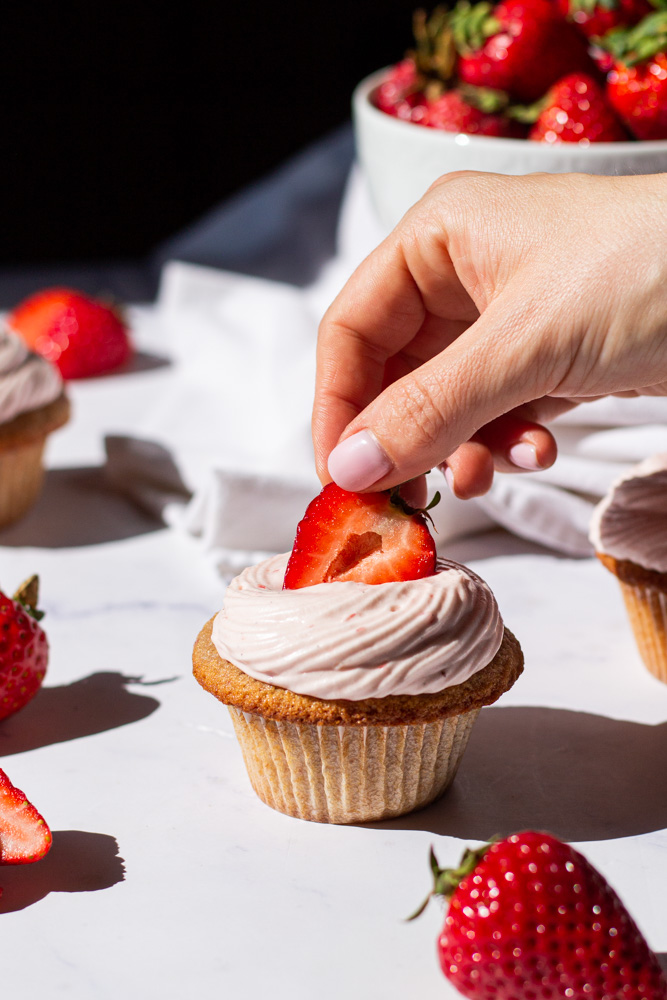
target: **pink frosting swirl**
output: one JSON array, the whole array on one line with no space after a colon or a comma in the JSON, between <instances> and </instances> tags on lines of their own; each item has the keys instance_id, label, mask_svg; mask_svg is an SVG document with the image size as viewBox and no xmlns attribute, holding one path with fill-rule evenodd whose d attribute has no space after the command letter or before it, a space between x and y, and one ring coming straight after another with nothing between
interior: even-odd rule
<instances>
[{"instance_id":1,"label":"pink frosting swirl","mask_svg":"<svg viewBox=\"0 0 667 1000\"><path fill-rule=\"evenodd\" d=\"M225 595L223 607L214 622L212 640L219 654L256 679L298 693L320 698L356 700L389 696L433 693L462 682L490 662L502 642L503 626L495 599L487 585L470 569L442 559L435 575L417 580L371 585L355 582L331 582L294 590L281 590L288 555L279 555L246 570L233 580Z\"/></svg>"},{"instance_id":2,"label":"pink frosting swirl","mask_svg":"<svg viewBox=\"0 0 667 1000\"><path fill-rule=\"evenodd\" d=\"M55 366L40 356L29 351L25 344L17 335L5 328L0 328L0 422L5 423L17 416L53 402L62 393L63 383L60 374Z\"/></svg>"},{"instance_id":3,"label":"pink frosting swirl","mask_svg":"<svg viewBox=\"0 0 667 1000\"><path fill-rule=\"evenodd\" d=\"M629 560L642 567L660 572L667 572L667 453L656 455L639 464L613 484L607 495L595 508L590 526L589 538L597 552L622 560Z\"/></svg>"}]
</instances>

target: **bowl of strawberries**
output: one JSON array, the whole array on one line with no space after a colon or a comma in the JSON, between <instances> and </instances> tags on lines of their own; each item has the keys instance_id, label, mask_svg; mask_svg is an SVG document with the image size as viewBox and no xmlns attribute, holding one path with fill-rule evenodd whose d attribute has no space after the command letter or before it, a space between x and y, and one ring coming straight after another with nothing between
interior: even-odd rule
<instances>
[{"instance_id":1,"label":"bowl of strawberries","mask_svg":"<svg viewBox=\"0 0 667 1000\"><path fill-rule=\"evenodd\" d=\"M391 229L438 176L456 170L479 170L510 174L579 172L619 175L667 171L667 11L655 9L663 0L502 0L498 3L459 0L454 7L439 6L429 14L419 9L413 19L414 45L398 63L373 74L358 84L352 100L358 154L380 222Z\"/></svg>"}]
</instances>

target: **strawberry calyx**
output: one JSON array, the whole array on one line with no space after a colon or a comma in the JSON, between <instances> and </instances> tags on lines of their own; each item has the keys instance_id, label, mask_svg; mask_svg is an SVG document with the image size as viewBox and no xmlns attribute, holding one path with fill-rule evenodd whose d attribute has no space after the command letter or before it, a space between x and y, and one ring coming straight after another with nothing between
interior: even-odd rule
<instances>
[{"instance_id":1,"label":"strawberry calyx","mask_svg":"<svg viewBox=\"0 0 667 1000\"><path fill-rule=\"evenodd\" d=\"M400 494L402 484L388 489L390 504L398 509L404 514L409 517L416 515L423 515L431 524L435 528L432 516L429 514L430 510L437 506L441 499L441 493L437 491L427 506L419 508L410 505Z\"/></svg>"},{"instance_id":2,"label":"strawberry calyx","mask_svg":"<svg viewBox=\"0 0 667 1000\"><path fill-rule=\"evenodd\" d=\"M465 101L473 107L486 114L497 114L507 110L510 102L509 96L506 91L462 83L457 89Z\"/></svg>"},{"instance_id":3,"label":"strawberry calyx","mask_svg":"<svg viewBox=\"0 0 667 1000\"><path fill-rule=\"evenodd\" d=\"M457 51L461 55L470 55L482 48L486 40L499 32L503 25L493 14L494 5L484 0L473 5L467 0L459 0L449 16L449 24Z\"/></svg>"},{"instance_id":4,"label":"strawberry calyx","mask_svg":"<svg viewBox=\"0 0 667 1000\"><path fill-rule=\"evenodd\" d=\"M443 6L437 6L429 17L422 8L415 11L412 24L415 48L408 53L408 57L413 59L421 80L421 88L430 99L436 99L453 78L457 54L452 33L448 25L449 11Z\"/></svg>"},{"instance_id":5,"label":"strawberry calyx","mask_svg":"<svg viewBox=\"0 0 667 1000\"><path fill-rule=\"evenodd\" d=\"M425 899L415 912L408 917L408 921L414 920L422 914L433 897L442 896L447 899L451 898L465 877L473 873L479 863L497 838L493 838L489 842L476 849L466 848L457 868L441 868L438 862L433 848L430 849L430 865L433 877L433 887Z\"/></svg>"},{"instance_id":6,"label":"strawberry calyx","mask_svg":"<svg viewBox=\"0 0 667 1000\"><path fill-rule=\"evenodd\" d=\"M625 66L632 67L649 59L667 49L667 10L660 9L644 18L632 28L621 27L613 29L601 38L595 38L595 44Z\"/></svg>"},{"instance_id":7,"label":"strawberry calyx","mask_svg":"<svg viewBox=\"0 0 667 1000\"><path fill-rule=\"evenodd\" d=\"M44 612L37 608L38 601L39 583L38 575L33 574L22 583L13 595L12 599L20 604L31 617L39 622L44 616Z\"/></svg>"},{"instance_id":8,"label":"strawberry calyx","mask_svg":"<svg viewBox=\"0 0 667 1000\"><path fill-rule=\"evenodd\" d=\"M620 0L570 0L569 5L569 14L572 15L579 13L585 14L592 17L596 9L602 9L606 11L617 11L620 7Z\"/></svg>"},{"instance_id":9,"label":"strawberry calyx","mask_svg":"<svg viewBox=\"0 0 667 1000\"><path fill-rule=\"evenodd\" d=\"M549 106L551 99L550 92L547 92L543 97L529 105L512 105L506 109L506 115L513 120L526 124L535 124L544 110Z\"/></svg>"}]
</instances>

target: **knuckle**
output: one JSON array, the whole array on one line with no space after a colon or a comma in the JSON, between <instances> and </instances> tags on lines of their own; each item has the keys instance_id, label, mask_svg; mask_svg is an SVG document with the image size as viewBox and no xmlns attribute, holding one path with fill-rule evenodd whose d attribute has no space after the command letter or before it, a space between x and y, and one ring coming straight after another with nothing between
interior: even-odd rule
<instances>
[{"instance_id":1,"label":"knuckle","mask_svg":"<svg viewBox=\"0 0 667 1000\"><path fill-rule=\"evenodd\" d=\"M405 434L409 437L414 447L431 452L438 450L442 435L444 419L437 391L416 373L401 381L398 404Z\"/></svg>"},{"instance_id":2,"label":"knuckle","mask_svg":"<svg viewBox=\"0 0 667 1000\"><path fill-rule=\"evenodd\" d=\"M442 175L432 182L426 193L450 185L459 181L466 180L476 177L478 173L472 170L459 170L446 173Z\"/></svg>"}]
</instances>

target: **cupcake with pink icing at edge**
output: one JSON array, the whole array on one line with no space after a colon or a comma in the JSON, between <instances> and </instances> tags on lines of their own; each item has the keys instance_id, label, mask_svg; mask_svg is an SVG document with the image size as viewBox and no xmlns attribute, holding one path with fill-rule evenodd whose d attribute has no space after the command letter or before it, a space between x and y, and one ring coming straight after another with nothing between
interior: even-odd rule
<instances>
[{"instance_id":1,"label":"cupcake with pink icing at edge","mask_svg":"<svg viewBox=\"0 0 667 1000\"><path fill-rule=\"evenodd\" d=\"M614 483L605 497L595 508L590 527L590 540L601 562L618 580L640 655L649 671L660 680L667 684L667 452L651 457L637 465Z\"/></svg>"},{"instance_id":2,"label":"cupcake with pink icing at edge","mask_svg":"<svg viewBox=\"0 0 667 1000\"><path fill-rule=\"evenodd\" d=\"M62 378L54 365L30 351L19 337L6 329L0 329L0 528L19 519L33 505L41 490L43 479L43 452L48 435L66 423L69 418L70 404L64 392Z\"/></svg>"},{"instance_id":3,"label":"cupcake with pink icing at edge","mask_svg":"<svg viewBox=\"0 0 667 1000\"><path fill-rule=\"evenodd\" d=\"M447 560L434 560L434 571L419 578L379 583L334 579L290 590L283 587L289 554L276 556L243 571L228 587L222 609L201 631L192 654L195 677L203 687L228 707L252 786L263 802L288 815L321 822L350 823L387 819L423 807L444 793L453 780L479 711L511 687L524 667L518 640L504 626L492 590L469 568Z\"/></svg>"}]
</instances>

